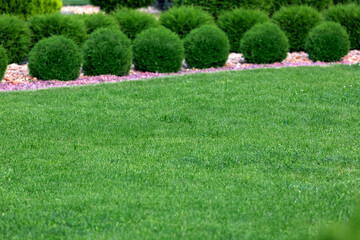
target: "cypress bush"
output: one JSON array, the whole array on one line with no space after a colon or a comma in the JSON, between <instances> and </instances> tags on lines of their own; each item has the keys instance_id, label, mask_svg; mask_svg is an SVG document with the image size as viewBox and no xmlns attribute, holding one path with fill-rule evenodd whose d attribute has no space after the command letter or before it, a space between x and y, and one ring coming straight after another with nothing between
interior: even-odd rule
<instances>
[{"instance_id":1,"label":"cypress bush","mask_svg":"<svg viewBox=\"0 0 360 240\"><path fill-rule=\"evenodd\" d=\"M69 80L74 80L78 78L80 74L80 69L82 62L82 55L80 50L78 46L71 40L63 36L54 36L40 40L35 46L34 46L29 55L29 64L28 62L29 73L33 76L43 80L53 80L53 79L66 81Z\"/></svg>"},{"instance_id":2,"label":"cypress bush","mask_svg":"<svg viewBox=\"0 0 360 240\"><path fill-rule=\"evenodd\" d=\"M330 21L336 22L343 26L346 30L349 35L350 41L350 49L360 49L360 6L355 4L349 4L347 5L339 5L333 6L324 12L324 16L325 20Z\"/></svg>"},{"instance_id":3,"label":"cypress bush","mask_svg":"<svg viewBox=\"0 0 360 240\"><path fill-rule=\"evenodd\" d=\"M198 6L211 13L212 15L217 16L223 12L223 11L230 10L237 8L254 9L259 9L268 11L271 8L273 0L225 0L227 1L221 0L175 0L174 2L175 6L180 6L184 5L189 6Z\"/></svg>"},{"instance_id":4,"label":"cypress bush","mask_svg":"<svg viewBox=\"0 0 360 240\"><path fill-rule=\"evenodd\" d=\"M34 44L41 40L41 39L56 35L62 35L72 40L77 44L81 46L87 37L86 29L85 25L83 21L78 21L78 17L76 17L58 14L46 14L42 15L38 15L34 16L28 20L28 25L32 33L32 40L33 44Z\"/></svg>"},{"instance_id":5,"label":"cypress bush","mask_svg":"<svg viewBox=\"0 0 360 240\"><path fill-rule=\"evenodd\" d=\"M204 25L190 32L184 41L185 56L185 60L187 64L190 68L198 68L200 69L214 67L220 67L224 66L228 58L230 47L228 39L226 35L222 30L215 26L208 25Z\"/></svg>"},{"instance_id":6,"label":"cypress bush","mask_svg":"<svg viewBox=\"0 0 360 240\"><path fill-rule=\"evenodd\" d=\"M183 44L179 37L174 33L167 29L163 27L159 27L157 28L152 28L144 31L137 36L133 43L133 50L134 58L133 62L136 70L152 72L176 72L180 70L184 56L184 49Z\"/></svg>"},{"instance_id":7,"label":"cypress bush","mask_svg":"<svg viewBox=\"0 0 360 240\"><path fill-rule=\"evenodd\" d=\"M25 21L16 16L0 15L0 45L6 49L8 59L9 63L19 63L24 60L27 56L30 49L31 42L30 31L27 26Z\"/></svg>"},{"instance_id":8,"label":"cypress bush","mask_svg":"<svg viewBox=\"0 0 360 240\"><path fill-rule=\"evenodd\" d=\"M282 7L279 11L275 12L272 18L274 22L278 24L285 33L288 38L290 47L290 51L300 51L304 50L305 40L310 30L319 23L320 23L321 19L320 13L315 9L311 7L307 6L291 6L287 7Z\"/></svg>"},{"instance_id":9,"label":"cypress bush","mask_svg":"<svg viewBox=\"0 0 360 240\"><path fill-rule=\"evenodd\" d=\"M269 19L266 13L260 10L255 10L238 8L231 11L225 12L219 16L218 21L218 25L226 34L229 40L230 44L230 50L233 52L240 52L240 42L245 32L249 30L253 26L258 23L262 23L268 21Z\"/></svg>"},{"instance_id":10,"label":"cypress bush","mask_svg":"<svg viewBox=\"0 0 360 240\"><path fill-rule=\"evenodd\" d=\"M62 6L62 1L60 0L0 0L0 14L7 14L16 15L24 19L36 14L51 13L58 12L61 10Z\"/></svg>"},{"instance_id":11,"label":"cypress bush","mask_svg":"<svg viewBox=\"0 0 360 240\"><path fill-rule=\"evenodd\" d=\"M108 29L100 29L92 33L89 37L84 46L84 57L83 70L86 75L90 75L94 76L99 75L104 75L108 74L120 76L127 75L130 71L132 60L132 54L131 41L119 30Z\"/></svg>"},{"instance_id":12,"label":"cypress bush","mask_svg":"<svg viewBox=\"0 0 360 240\"><path fill-rule=\"evenodd\" d=\"M275 24L270 22L265 22L267 23L257 24L244 34L244 36L241 42L241 46L240 48L246 61L252 63L268 63L281 62L286 58L289 47L288 41L285 33L281 30L279 26Z\"/></svg>"},{"instance_id":13,"label":"cypress bush","mask_svg":"<svg viewBox=\"0 0 360 240\"><path fill-rule=\"evenodd\" d=\"M184 6L180 7L174 7L165 12L161 13L159 21L165 27L178 34L181 39L185 38L188 33L192 30L203 25L210 24L215 24L214 18L210 14L198 7L188 6Z\"/></svg>"},{"instance_id":14,"label":"cypress bush","mask_svg":"<svg viewBox=\"0 0 360 240\"><path fill-rule=\"evenodd\" d=\"M0 47L0 81L2 80L5 74L6 68L7 70L8 63L8 59L6 54L6 50L1 46Z\"/></svg>"},{"instance_id":15,"label":"cypress bush","mask_svg":"<svg viewBox=\"0 0 360 240\"><path fill-rule=\"evenodd\" d=\"M107 12L110 12L118 8L124 8L122 7L128 8L132 8L134 9L143 7L147 7L151 5L154 1L155 0L90 0L91 4L95 6L98 6L103 10Z\"/></svg>"},{"instance_id":16,"label":"cypress bush","mask_svg":"<svg viewBox=\"0 0 360 240\"><path fill-rule=\"evenodd\" d=\"M309 58L314 61L320 61L329 62L338 61L348 53L350 49L350 45L349 36L344 28L339 23L331 22L324 22L311 30L308 37L306 41L306 52L309 54Z\"/></svg>"},{"instance_id":17,"label":"cypress bush","mask_svg":"<svg viewBox=\"0 0 360 240\"><path fill-rule=\"evenodd\" d=\"M103 28L110 28L115 30L119 30L119 27L117 23L114 18L108 15L106 15L102 13L97 13L95 14L85 14L85 16L83 18L84 23L86 28L87 34L90 34L98 29Z\"/></svg>"},{"instance_id":18,"label":"cypress bush","mask_svg":"<svg viewBox=\"0 0 360 240\"><path fill-rule=\"evenodd\" d=\"M126 34L129 39L134 40L137 35L143 31L150 28L157 27L159 26L159 23L155 17L155 16L142 12L132 9L122 8L124 9L119 9L114 12L113 16L117 22L120 27L121 31Z\"/></svg>"}]
</instances>

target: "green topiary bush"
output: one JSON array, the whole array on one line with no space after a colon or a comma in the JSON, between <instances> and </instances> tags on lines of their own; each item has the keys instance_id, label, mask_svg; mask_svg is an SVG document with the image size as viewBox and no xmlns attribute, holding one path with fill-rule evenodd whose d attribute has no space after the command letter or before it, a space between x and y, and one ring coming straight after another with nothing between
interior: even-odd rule
<instances>
[{"instance_id":1,"label":"green topiary bush","mask_svg":"<svg viewBox=\"0 0 360 240\"><path fill-rule=\"evenodd\" d=\"M252 63L268 63L281 62L286 58L289 47L288 41L285 33L281 30L279 26L275 24L270 22L265 22L267 23L258 24L253 27L248 31L244 35L243 39L241 41L241 46L240 48L246 61Z\"/></svg>"},{"instance_id":2,"label":"green topiary bush","mask_svg":"<svg viewBox=\"0 0 360 240\"><path fill-rule=\"evenodd\" d=\"M187 6L180 7L176 7L172 8L167 11L162 13L159 20L161 24L165 27L178 34L182 39L185 38L188 33L192 30L203 25L211 24L209 25L215 24L214 18L208 13L204 11L199 7Z\"/></svg>"},{"instance_id":3,"label":"green topiary bush","mask_svg":"<svg viewBox=\"0 0 360 240\"><path fill-rule=\"evenodd\" d=\"M84 57L83 70L86 75L91 75L93 76L110 74L120 76L127 75L130 71L132 60L132 51L131 42L120 30L106 29L99 29L90 35L84 46Z\"/></svg>"},{"instance_id":4,"label":"green topiary bush","mask_svg":"<svg viewBox=\"0 0 360 240\"><path fill-rule=\"evenodd\" d=\"M123 9L119 9L114 12L113 16L119 25L122 32L126 34L131 40L134 40L138 34L147 29L160 26L159 25L159 23L154 16L137 10L124 8Z\"/></svg>"},{"instance_id":5,"label":"green topiary bush","mask_svg":"<svg viewBox=\"0 0 360 240\"><path fill-rule=\"evenodd\" d=\"M215 26L205 25L190 32L184 41L185 56L185 60L187 64L190 68L198 68L200 69L214 67L220 67L224 66L228 58L230 47L228 39L226 35L222 30Z\"/></svg>"},{"instance_id":6,"label":"green topiary bush","mask_svg":"<svg viewBox=\"0 0 360 240\"><path fill-rule=\"evenodd\" d=\"M278 24L285 33L288 38L290 47L290 51L303 51L305 46L305 40L310 30L315 26L320 23L321 19L320 13L315 9L311 7L305 6L290 6L288 7L284 7L274 14L272 18L274 22Z\"/></svg>"},{"instance_id":7,"label":"green topiary bush","mask_svg":"<svg viewBox=\"0 0 360 240\"><path fill-rule=\"evenodd\" d=\"M53 79L66 81L69 80L74 80L78 78L80 74L80 69L82 62L82 55L80 50L78 46L71 40L63 36L52 36L52 37L40 40L34 47L31 51L29 55L29 61L28 66L30 74L33 76L43 80L53 80Z\"/></svg>"},{"instance_id":8,"label":"green topiary bush","mask_svg":"<svg viewBox=\"0 0 360 240\"><path fill-rule=\"evenodd\" d=\"M338 5L330 7L329 9L324 12L324 16L325 20L330 21L336 22L342 25L346 30L349 35L350 39L350 48L353 49L360 49L360 6L355 4L350 4L346 5Z\"/></svg>"},{"instance_id":9,"label":"green topiary bush","mask_svg":"<svg viewBox=\"0 0 360 240\"><path fill-rule=\"evenodd\" d=\"M152 72L176 72L180 70L184 56L184 49L183 44L179 37L174 33L167 29L162 27L148 29L139 34L133 43L134 65L136 70Z\"/></svg>"},{"instance_id":10,"label":"green topiary bush","mask_svg":"<svg viewBox=\"0 0 360 240\"><path fill-rule=\"evenodd\" d=\"M320 11L326 9L330 6L332 5L332 0L274 0L273 2L272 0L271 8L270 12L272 13L277 11L283 7L287 7L291 5L298 5L296 6L302 5L306 5L315 8Z\"/></svg>"},{"instance_id":11,"label":"green topiary bush","mask_svg":"<svg viewBox=\"0 0 360 240\"><path fill-rule=\"evenodd\" d=\"M190 5L202 7L205 10L211 13L212 15L217 16L223 12L223 11L230 10L237 8L254 9L268 10L271 8L273 0L225 0L227 1L221 0L175 0L174 2L175 6Z\"/></svg>"},{"instance_id":12,"label":"green topiary bush","mask_svg":"<svg viewBox=\"0 0 360 240\"><path fill-rule=\"evenodd\" d=\"M86 28L87 34L90 34L98 29L103 28L110 28L115 30L119 30L119 27L117 23L114 18L108 15L104 15L103 13L98 13L96 14L85 14L85 16L83 18L84 23Z\"/></svg>"},{"instance_id":13,"label":"green topiary bush","mask_svg":"<svg viewBox=\"0 0 360 240\"><path fill-rule=\"evenodd\" d=\"M15 16L4 15L0 15L0 45L6 49L9 63L19 63L24 60L27 56L30 49L31 42L30 31L27 26L25 21Z\"/></svg>"},{"instance_id":14,"label":"green topiary bush","mask_svg":"<svg viewBox=\"0 0 360 240\"><path fill-rule=\"evenodd\" d=\"M85 25L83 21L78 21L78 17L69 16L58 14L46 14L42 15L38 15L34 16L28 20L28 25L32 33L32 40L33 44L35 44L42 39L45 38L56 35L62 35L74 41L77 45L81 46L87 37L86 29Z\"/></svg>"},{"instance_id":15,"label":"green topiary bush","mask_svg":"<svg viewBox=\"0 0 360 240\"><path fill-rule=\"evenodd\" d=\"M59 12L61 10L62 6L62 1L60 0L0 0L0 14L7 14L16 15L20 17L21 18L27 18L32 15L38 14L49 13Z\"/></svg>"},{"instance_id":16,"label":"green topiary bush","mask_svg":"<svg viewBox=\"0 0 360 240\"><path fill-rule=\"evenodd\" d=\"M8 59L6 54L6 50L1 46L0 47L0 81L2 80L5 74L6 68L7 70L8 63Z\"/></svg>"},{"instance_id":17,"label":"green topiary bush","mask_svg":"<svg viewBox=\"0 0 360 240\"><path fill-rule=\"evenodd\" d=\"M333 22L324 22L311 30L307 39L305 47L307 53L309 54L309 58L314 61L320 61L329 62L338 61L348 53L350 49L350 44L349 37L344 27L337 23Z\"/></svg>"},{"instance_id":18,"label":"green topiary bush","mask_svg":"<svg viewBox=\"0 0 360 240\"><path fill-rule=\"evenodd\" d=\"M154 1L155 0L90 0L91 4L97 6L98 6L103 10L107 12L110 12L118 8L123 8L123 7L127 8L131 8L135 9L138 8L147 7L151 5Z\"/></svg>"},{"instance_id":19,"label":"green topiary bush","mask_svg":"<svg viewBox=\"0 0 360 240\"><path fill-rule=\"evenodd\" d=\"M240 52L240 42L245 32L249 30L253 26L258 23L262 23L268 21L269 19L266 13L260 10L255 10L238 8L231 11L225 12L219 16L218 21L218 25L226 34L229 40L231 48L229 49L233 52Z\"/></svg>"}]
</instances>

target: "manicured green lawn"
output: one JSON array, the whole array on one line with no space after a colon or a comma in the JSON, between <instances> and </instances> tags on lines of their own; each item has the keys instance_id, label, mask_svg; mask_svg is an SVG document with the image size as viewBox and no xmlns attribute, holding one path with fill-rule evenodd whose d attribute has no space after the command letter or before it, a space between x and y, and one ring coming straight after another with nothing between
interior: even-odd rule
<instances>
[{"instance_id":1,"label":"manicured green lawn","mask_svg":"<svg viewBox=\"0 0 360 240\"><path fill-rule=\"evenodd\" d=\"M142 81L26 92L0 93L0 239L208 239L312 239L320 231L338 221L346 221L353 214L360 187L359 157L360 153L360 66L336 66L332 67L307 67L201 74Z\"/></svg>"},{"instance_id":2,"label":"manicured green lawn","mask_svg":"<svg viewBox=\"0 0 360 240\"><path fill-rule=\"evenodd\" d=\"M64 6L67 5L85 5L90 4L90 1L88 0L63 0L63 4Z\"/></svg>"}]
</instances>

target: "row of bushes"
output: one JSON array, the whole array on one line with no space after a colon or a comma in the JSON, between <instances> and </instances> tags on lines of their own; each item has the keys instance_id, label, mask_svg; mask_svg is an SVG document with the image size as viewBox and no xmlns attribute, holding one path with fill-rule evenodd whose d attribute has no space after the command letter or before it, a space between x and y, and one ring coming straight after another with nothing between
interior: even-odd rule
<instances>
[{"instance_id":1,"label":"row of bushes","mask_svg":"<svg viewBox=\"0 0 360 240\"><path fill-rule=\"evenodd\" d=\"M82 49L72 40L61 35L42 39L34 46L29 55L29 71L32 76L45 80L55 79L62 80L70 80L79 78L81 65L85 75L96 75L111 74L121 76L129 74L132 62L136 70L154 72L176 72L180 70L184 58L189 68L199 68L220 67L224 66L228 57L230 46L227 36L221 29L213 25L205 25L191 31L183 41L175 33L164 27L151 28L140 33L133 42L119 30L115 30L111 28L101 28L92 33L86 41ZM240 48L246 60L251 63L267 63L280 62L286 58L289 48L288 39L279 26L268 21L256 25L246 32L240 44ZM311 59L323 61L336 61L348 53L350 46L349 36L340 24L333 22L324 22L311 30L306 40L305 47ZM7 63L6 51L0 46L0 76L2 79Z\"/></svg>"},{"instance_id":2,"label":"row of bushes","mask_svg":"<svg viewBox=\"0 0 360 240\"><path fill-rule=\"evenodd\" d=\"M181 7L172 9L160 15L159 22L154 16L131 9L121 9L109 15L100 14L66 16L58 14L35 15L26 22L13 16L0 16L0 43L7 51L10 63L19 63L25 59L33 45L40 40L55 35L62 35L73 40L78 46L82 46L88 35L98 28L104 27L119 29L132 40L144 30L162 25L179 35L181 39L185 38L191 30L203 25L218 25L227 35L230 42L230 51L235 52L241 52L240 43L245 32L258 23L267 22L269 18L266 13L259 10L237 9L223 13L216 22L211 15L197 7ZM306 6L292 6L282 9L275 13L270 20L279 25L289 40L289 51L300 51L305 49L305 40L311 28L321 23L323 19L341 24L350 36L351 49L360 49L360 38L358 34L360 30L360 5L349 4L333 6L324 12L323 17L316 9Z\"/></svg>"}]
</instances>

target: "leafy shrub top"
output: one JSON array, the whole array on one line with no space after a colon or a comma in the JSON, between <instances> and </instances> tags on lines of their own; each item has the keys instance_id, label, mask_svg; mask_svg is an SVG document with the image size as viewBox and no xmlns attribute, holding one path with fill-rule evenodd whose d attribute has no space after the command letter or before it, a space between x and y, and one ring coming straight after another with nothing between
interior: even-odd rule
<instances>
[{"instance_id":1,"label":"leafy shrub top","mask_svg":"<svg viewBox=\"0 0 360 240\"><path fill-rule=\"evenodd\" d=\"M88 34L90 34L98 29L103 28L110 28L115 30L119 30L119 27L117 23L113 17L102 13L98 13L94 14L85 14L84 18L83 18L87 33Z\"/></svg>"},{"instance_id":2,"label":"leafy shrub top","mask_svg":"<svg viewBox=\"0 0 360 240\"><path fill-rule=\"evenodd\" d=\"M131 40L134 40L138 34L147 29L160 26L159 25L159 23L154 16L137 10L125 8L124 8L116 10L113 14L113 16L119 25L122 32L126 34Z\"/></svg>"},{"instance_id":3,"label":"leafy shrub top","mask_svg":"<svg viewBox=\"0 0 360 240\"><path fill-rule=\"evenodd\" d=\"M245 32L249 30L253 26L258 23L262 23L268 21L269 19L266 13L260 10L245 9L241 8L238 8L231 11L225 12L219 16L218 21L218 25L227 35L230 42L231 50L233 52L240 52L240 42Z\"/></svg>"},{"instance_id":4,"label":"leafy shrub top","mask_svg":"<svg viewBox=\"0 0 360 240\"><path fill-rule=\"evenodd\" d=\"M93 4L92 5L98 6L103 10L107 12L110 12L118 8L124 8L122 7L129 8L133 8L133 9L150 6L154 1L155 0L91 0L89 1Z\"/></svg>"},{"instance_id":5,"label":"leafy shrub top","mask_svg":"<svg viewBox=\"0 0 360 240\"><path fill-rule=\"evenodd\" d=\"M310 30L319 23L320 23L321 19L320 13L315 9L311 7L307 6L291 6L287 7L282 7L279 11L275 12L272 18L274 22L278 24L285 33L288 38L290 46L290 51L299 51L304 50L305 40Z\"/></svg>"},{"instance_id":6,"label":"leafy shrub top","mask_svg":"<svg viewBox=\"0 0 360 240\"><path fill-rule=\"evenodd\" d=\"M0 14L8 14L17 15L22 18L27 18L33 15L38 14L51 13L58 12L61 10L62 6L62 1L60 0L0 0Z\"/></svg>"},{"instance_id":7,"label":"leafy shrub top","mask_svg":"<svg viewBox=\"0 0 360 240\"><path fill-rule=\"evenodd\" d=\"M203 25L210 24L215 24L214 18L210 14L203 10L199 7L189 6L183 6L179 7L174 7L165 12L161 13L159 21L165 27L178 34L182 39L185 38L188 33L192 30Z\"/></svg>"},{"instance_id":8,"label":"leafy shrub top","mask_svg":"<svg viewBox=\"0 0 360 240\"><path fill-rule=\"evenodd\" d=\"M6 54L6 50L0 45L0 82L3 79L5 72L7 68L8 63L8 59Z\"/></svg>"}]
</instances>

